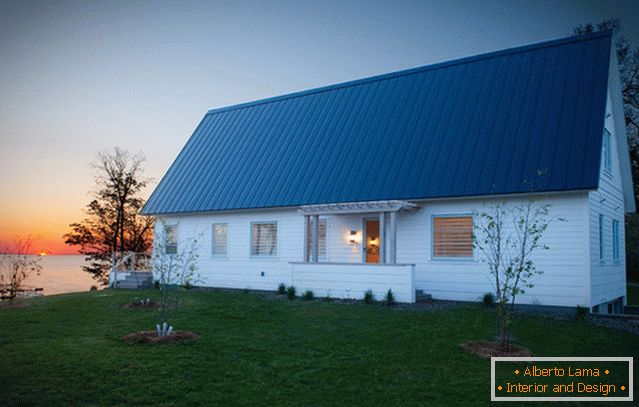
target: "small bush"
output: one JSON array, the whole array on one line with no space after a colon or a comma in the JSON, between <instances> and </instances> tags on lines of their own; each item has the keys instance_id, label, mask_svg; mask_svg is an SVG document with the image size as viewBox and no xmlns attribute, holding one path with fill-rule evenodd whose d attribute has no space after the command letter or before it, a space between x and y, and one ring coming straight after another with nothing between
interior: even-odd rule
<instances>
[{"instance_id":1,"label":"small bush","mask_svg":"<svg viewBox=\"0 0 639 407\"><path fill-rule=\"evenodd\" d=\"M288 292L287 291L286 287L284 283L282 283L278 286L278 290L277 291L279 295L284 295Z\"/></svg>"},{"instance_id":2,"label":"small bush","mask_svg":"<svg viewBox=\"0 0 639 407\"><path fill-rule=\"evenodd\" d=\"M395 300L394 295L391 289L389 289L385 297L385 304L390 307L391 306L395 304Z\"/></svg>"},{"instance_id":3,"label":"small bush","mask_svg":"<svg viewBox=\"0 0 639 407\"><path fill-rule=\"evenodd\" d=\"M154 289L158 290L162 287L160 287L160 282L159 280L155 280L154 285Z\"/></svg>"},{"instance_id":4,"label":"small bush","mask_svg":"<svg viewBox=\"0 0 639 407\"><path fill-rule=\"evenodd\" d=\"M290 300L295 299L296 295L296 290L294 286L289 286L287 289L287 295Z\"/></svg>"},{"instance_id":5,"label":"small bush","mask_svg":"<svg viewBox=\"0 0 639 407\"><path fill-rule=\"evenodd\" d=\"M314 298L314 296L313 291L310 290L306 290L303 295L303 299L307 301L313 300Z\"/></svg>"},{"instance_id":6,"label":"small bush","mask_svg":"<svg viewBox=\"0 0 639 407\"><path fill-rule=\"evenodd\" d=\"M575 319L578 321L584 321L587 319L589 312L588 308L577 306L575 310Z\"/></svg>"},{"instance_id":7,"label":"small bush","mask_svg":"<svg viewBox=\"0 0 639 407\"><path fill-rule=\"evenodd\" d=\"M483 295L482 301L483 305L489 307L491 307L495 305L495 295L492 293L487 293Z\"/></svg>"},{"instance_id":8,"label":"small bush","mask_svg":"<svg viewBox=\"0 0 639 407\"><path fill-rule=\"evenodd\" d=\"M363 300L365 304L372 304L374 301L374 295L372 291L370 289L365 292Z\"/></svg>"},{"instance_id":9,"label":"small bush","mask_svg":"<svg viewBox=\"0 0 639 407\"><path fill-rule=\"evenodd\" d=\"M192 283L191 285L190 281L186 281L184 285L184 288L187 290L189 290L193 288Z\"/></svg>"}]
</instances>

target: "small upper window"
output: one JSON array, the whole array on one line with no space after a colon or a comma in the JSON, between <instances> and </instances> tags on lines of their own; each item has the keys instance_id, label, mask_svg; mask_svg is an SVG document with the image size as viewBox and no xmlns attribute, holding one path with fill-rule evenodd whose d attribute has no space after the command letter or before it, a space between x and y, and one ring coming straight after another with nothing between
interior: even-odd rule
<instances>
[{"instance_id":1,"label":"small upper window","mask_svg":"<svg viewBox=\"0 0 639 407\"><path fill-rule=\"evenodd\" d=\"M610 173L612 169L612 160L611 137L611 133L606 129L604 129L603 146L603 153L604 167L607 172Z\"/></svg>"},{"instance_id":2,"label":"small upper window","mask_svg":"<svg viewBox=\"0 0 639 407\"><path fill-rule=\"evenodd\" d=\"M473 258L473 240L472 236L473 230L473 221L472 216L448 216L444 217L433 217L433 258Z\"/></svg>"},{"instance_id":3,"label":"small upper window","mask_svg":"<svg viewBox=\"0 0 639 407\"><path fill-rule=\"evenodd\" d=\"M212 225L212 256L227 256L227 223L218 223Z\"/></svg>"},{"instance_id":4,"label":"small upper window","mask_svg":"<svg viewBox=\"0 0 639 407\"><path fill-rule=\"evenodd\" d=\"M617 220L613 220L612 223L613 246L613 260L615 261L619 261L620 257L620 246L619 225L619 221Z\"/></svg>"},{"instance_id":5,"label":"small upper window","mask_svg":"<svg viewBox=\"0 0 639 407\"><path fill-rule=\"evenodd\" d=\"M178 233L176 225L166 225L164 228L164 234L165 254L176 254L178 251Z\"/></svg>"},{"instance_id":6,"label":"small upper window","mask_svg":"<svg viewBox=\"0 0 639 407\"><path fill-rule=\"evenodd\" d=\"M277 256L277 222L256 222L251 224L251 256Z\"/></svg>"}]
</instances>

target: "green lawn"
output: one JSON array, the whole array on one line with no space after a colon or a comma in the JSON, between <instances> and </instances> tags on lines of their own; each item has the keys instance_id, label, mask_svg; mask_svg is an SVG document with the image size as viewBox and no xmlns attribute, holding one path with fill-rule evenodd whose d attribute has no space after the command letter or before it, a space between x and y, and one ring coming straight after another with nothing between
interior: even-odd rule
<instances>
[{"instance_id":1,"label":"green lawn","mask_svg":"<svg viewBox=\"0 0 639 407\"><path fill-rule=\"evenodd\" d=\"M120 337L134 331L152 329L158 311L128 309L121 307L136 296L153 296L155 292L103 291L35 299L29 308L0 309L0 405L132 404L137 405L181 404L318 405L352 404L359 405L489 405L490 362L459 350L460 342L494 337L493 311L476 306L426 312L398 311L379 306L353 305L323 302L283 301L257 294L236 292L189 292L176 328L193 330L202 336L192 343L152 345L125 344ZM528 316L515 320L514 334L520 344L529 348L538 356L630 356L639 354L638 336L576 322Z\"/></svg>"},{"instance_id":2,"label":"green lawn","mask_svg":"<svg viewBox=\"0 0 639 407\"><path fill-rule=\"evenodd\" d=\"M639 306L639 283L635 283L631 284L629 283L627 286L627 293L628 297L627 299L628 305L632 305Z\"/></svg>"}]
</instances>

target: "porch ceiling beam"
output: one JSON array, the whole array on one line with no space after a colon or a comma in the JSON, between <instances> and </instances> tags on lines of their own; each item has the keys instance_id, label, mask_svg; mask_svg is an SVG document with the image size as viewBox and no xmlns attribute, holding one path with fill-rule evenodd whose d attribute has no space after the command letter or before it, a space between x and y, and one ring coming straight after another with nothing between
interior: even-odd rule
<instances>
[{"instance_id":1,"label":"porch ceiling beam","mask_svg":"<svg viewBox=\"0 0 639 407\"><path fill-rule=\"evenodd\" d=\"M300 213L304 215L322 215L345 214L365 213L386 212L396 212L404 210L410 210L418 207L419 205L405 201L392 200L390 201L378 201L364 202L340 203L309 205L302 206L299 210Z\"/></svg>"}]
</instances>

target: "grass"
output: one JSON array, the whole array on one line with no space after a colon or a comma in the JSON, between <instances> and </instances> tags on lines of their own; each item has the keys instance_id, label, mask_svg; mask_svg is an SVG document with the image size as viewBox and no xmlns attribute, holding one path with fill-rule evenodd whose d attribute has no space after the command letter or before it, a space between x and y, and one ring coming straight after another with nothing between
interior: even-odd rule
<instances>
[{"instance_id":1,"label":"grass","mask_svg":"<svg viewBox=\"0 0 639 407\"><path fill-rule=\"evenodd\" d=\"M154 345L126 344L120 338L131 332L153 329L158 311L122 308L135 297L154 297L157 292L108 291L37 298L26 308L0 309L0 405L164 405L168 404L243 405L452 405L477 406L489 404L490 362L460 350L459 344L466 341L495 338L494 310L472 305L458 308L426 312L401 311L381 306L351 305L321 301L283 300L251 293L233 292L186 292L182 316L174 322L176 329L189 329L201 335L199 340L188 343ZM527 315L514 321L514 334L519 344L529 348L536 356L630 356L639 354L638 336L572 321L560 321Z\"/></svg>"},{"instance_id":2,"label":"grass","mask_svg":"<svg viewBox=\"0 0 639 407\"><path fill-rule=\"evenodd\" d=\"M631 284L629 283L627 286L627 295L628 295L627 299L628 305L630 305L639 306L639 283L635 283Z\"/></svg>"}]
</instances>

